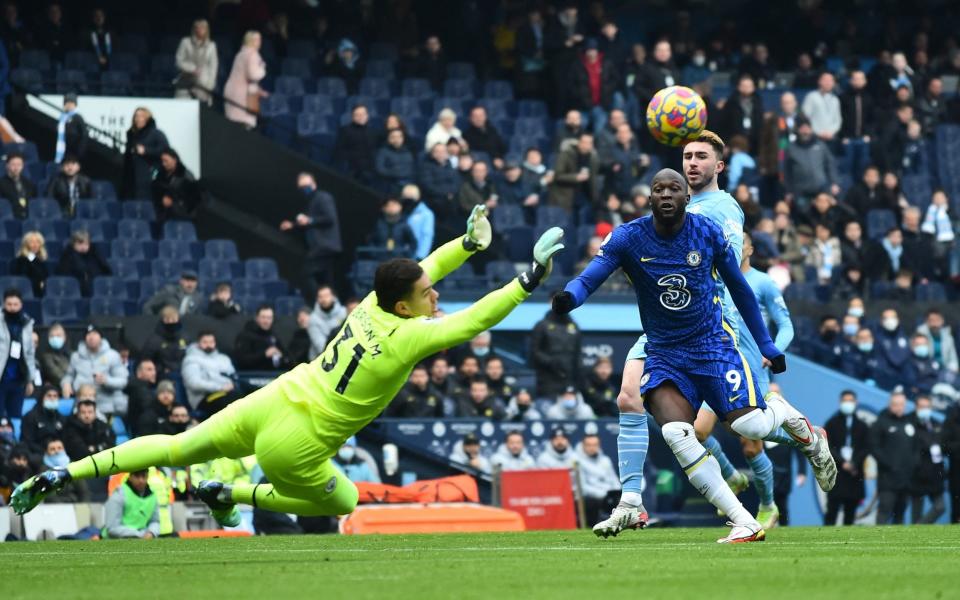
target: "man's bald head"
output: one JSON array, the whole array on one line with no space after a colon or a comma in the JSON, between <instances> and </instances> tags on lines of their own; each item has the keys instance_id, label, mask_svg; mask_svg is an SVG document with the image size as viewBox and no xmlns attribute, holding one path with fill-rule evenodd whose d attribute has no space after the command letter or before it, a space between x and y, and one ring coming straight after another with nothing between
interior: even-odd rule
<instances>
[{"instance_id":1,"label":"man's bald head","mask_svg":"<svg viewBox=\"0 0 960 600\"><path fill-rule=\"evenodd\" d=\"M670 181L676 179L681 183L684 193L687 193L688 185L686 179L676 170L669 168L663 168L654 177L651 183L651 187L658 181Z\"/></svg>"}]
</instances>

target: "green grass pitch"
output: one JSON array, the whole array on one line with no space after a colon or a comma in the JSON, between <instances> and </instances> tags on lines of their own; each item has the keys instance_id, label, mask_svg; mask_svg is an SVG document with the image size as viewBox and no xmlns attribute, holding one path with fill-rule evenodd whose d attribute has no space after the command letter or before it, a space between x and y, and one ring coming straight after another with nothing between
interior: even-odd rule
<instances>
[{"instance_id":1,"label":"green grass pitch","mask_svg":"<svg viewBox=\"0 0 960 600\"><path fill-rule=\"evenodd\" d=\"M13 543L0 544L0 576L3 598L74 599L137 598L236 600L245 598L294 600L298 598L351 599L419 598L494 599L502 598L603 600L609 598L790 599L817 600L821 598L914 599L960 598L960 527L921 526L917 527L781 528L772 531L767 542L732 546L714 544L724 529L658 529L624 533L617 539L598 540L588 531L399 536L310 536L183 540Z\"/></svg>"}]
</instances>

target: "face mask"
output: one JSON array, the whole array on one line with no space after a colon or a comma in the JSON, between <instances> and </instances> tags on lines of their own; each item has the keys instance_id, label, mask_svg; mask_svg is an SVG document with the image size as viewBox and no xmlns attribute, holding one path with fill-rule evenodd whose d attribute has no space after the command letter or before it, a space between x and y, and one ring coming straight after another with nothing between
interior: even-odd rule
<instances>
[{"instance_id":1,"label":"face mask","mask_svg":"<svg viewBox=\"0 0 960 600\"><path fill-rule=\"evenodd\" d=\"M351 447L344 447L339 450L338 454L341 459L346 462L349 462L353 460L355 456L355 449Z\"/></svg>"},{"instance_id":2,"label":"face mask","mask_svg":"<svg viewBox=\"0 0 960 600\"><path fill-rule=\"evenodd\" d=\"M181 325L178 321L177 323L163 323L163 329L168 332L176 332L180 330Z\"/></svg>"},{"instance_id":3,"label":"face mask","mask_svg":"<svg viewBox=\"0 0 960 600\"><path fill-rule=\"evenodd\" d=\"M18 317L21 313L21 311L17 311L13 312L5 310L4 308L4 313L6 317L12 319Z\"/></svg>"},{"instance_id":4,"label":"face mask","mask_svg":"<svg viewBox=\"0 0 960 600\"><path fill-rule=\"evenodd\" d=\"M864 314L864 309L860 307L852 307L848 309L848 314L858 318L862 318Z\"/></svg>"},{"instance_id":5,"label":"face mask","mask_svg":"<svg viewBox=\"0 0 960 600\"><path fill-rule=\"evenodd\" d=\"M0 440L9 444L15 444L16 440L12 431L4 431L0 433Z\"/></svg>"},{"instance_id":6,"label":"face mask","mask_svg":"<svg viewBox=\"0 0 960 600\"><path fill-rule=\"evenodd\" d=\"M842 402L840 405L840 412L845 415L852 415L856 410L856 402Z\"/></svg>"},{"instance_id":7,"label":"face mask","mask_svg":"<svg viewBox=\"0 0 960 600\"><path fill-rule=\"evenodd\" d=\"M473 354L479 357L483 357L488 355L490 351L490 347L478 347L471 349L473 350Z\"/></svg>"},{"instance_id":8,"label":"face mask","mask_svg":"<svg viewBox=\"0 0 960 600\"><path fill-rule=\"evenodd\" d=\"M855 335L859 329L858 325L854 324L845 324L843 327L843 332L845 336L850 337Z\"/></svg>"},{"instance_id":9,"label":"face mask","mask_svg":"<svg viewBox=\"0 0 960 600\"><path fill-rule=\"evenodd\" d=\"M821 336L825 341L834 341L837 336L838 331L830 329L822 333Z\"/></svg>"},{"instance_id":10,"label":"face mask","mask_svg":"<svg viewBox=\"0 0 960 600\"><path fill-rule=\"evenodd\" d=\"M65 344L65 338L61 336L52 336L48 338L48 342L51 348L55 350L62 349Z\"/></svg>"},{"instance_id":11,"label":"face mask","mask_svg":"<svg viewBox=\"0 0 960 600\"><path fill-rule=\"evenodd\" d=\"M895 331L899 325L899 320L896 318L887 318L882 320L882 326L886 331L891 332Z\"/></svg>"},{"instance_id":12,"label":"face mask","mask_svg":"<svg viewBox=\"0 0 960 600\"><path fill-rule=\"evenodd\" d=\"M916 410L916 414L919 419L924 420L929 420L932 416L932 408L921 408Z\"/></svg>"},{"instance_id":13,"label":"face mask","mask_svg":"<svg viewBox=\"0 0 960 600\"><path fill-rule=\"evenodd\" d=\"M914 354L919 358L927 358L930 354L930 350L929 346L925 345L916 346L913 350Z\"/></svg>"},{"instance_id":14,"label":"face mask","mask_svg":"<svg viewBox=\"0 0 960 600\"><path fill-rule=\"evenodd\" d=\"M66 453L64 451L51 455L44 455L43 462L48 468L55 468L66 467L70 461Z\"/></svg>"},{"instance_id":15,"label":"face mask","mask_svg":"<svg viewBox=\"0 0 960 600\"><path fill-rule=\"evenodd\" d=\"M312 186L303 186L299 188L302 193L308 196L311 196L315 190Z\"/></svg>"},{"instance_id":16,"label":"face mask","mask_svg":"<svg viewBox=\"0 0 960 600\"><path fill-rule=\"evenodd\" d=\"M565 410L571 411L577 408L577 401L574 397L574 399L565 399L562 404Z\"/></svg>"},{"instance_id":17,"label":"face mask","mask_svg":"<svg viewBox=\"0 0 960 600\"><path fill-rule=\"evenodd\" d=\"M43 399L43 405L44 409L51 411L57 410L59 406L59 400L55 399Z\"/></svg>"},{"instance_id":18,"label":"face mask","mask_svg":"<svg viewBox=\"0 0 960 600\"><path fill-rule=\"evenodd\" d=\"M857 344L858 349L862 352L867 353L871 352L873 350L874 346L873 342L862 342Z\"/></svg>"},{"instance_id":19,"label":"face mask","mask_svg":"<svg viewBox=\"0 0 960 600\"><path fill-rule=\"evenodd\" d=\"M693 64L696 66L700 67L704 65L705 63L705 56L701 55L695 55L692 60Z\"/></svg>"},{"instance_id":20,"label":"face mask","mask_svg":"<svg viewBox=\"0 0 960 600\"><path fill-rule=\"evenodd\" d=\"M214 353L217 350L214 348L202 348L203 352L209 355Z\"/></svg>"}]
</instances>

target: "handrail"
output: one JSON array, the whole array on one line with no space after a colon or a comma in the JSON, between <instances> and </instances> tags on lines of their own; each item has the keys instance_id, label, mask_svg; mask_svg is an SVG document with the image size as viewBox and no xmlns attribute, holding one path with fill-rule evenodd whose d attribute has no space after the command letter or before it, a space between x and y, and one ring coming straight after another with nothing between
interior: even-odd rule
<instances>
[{"instance_id":1,"label":"handrail","mask_svg":"<svg viewBox=\"0 0 960 600\"><path fill-rule=\"evenodd\" d=\"M64 112L62 106L58 106L42 97L37 93L32 92L24 88L19 84L14 82L10 82L15 91L26 96L31 96L41 103L57 111L61 114ZM112 141L114 150L120 152L120 148L124 141L118 135L100 128L85 121L86 128L93 131L99 135Z\"/></svg>"}]
</instances>

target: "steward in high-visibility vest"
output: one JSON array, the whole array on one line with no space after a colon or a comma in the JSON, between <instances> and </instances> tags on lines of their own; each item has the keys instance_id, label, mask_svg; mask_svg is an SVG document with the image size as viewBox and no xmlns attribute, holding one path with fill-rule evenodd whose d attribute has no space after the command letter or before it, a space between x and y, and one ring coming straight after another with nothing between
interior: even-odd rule
<instances>
[{"instance_id":1,"label":"steward in high-visibility vest","mask_svg":"<svg viewBox=\"0 0 960 600\"><path fill-rule=\"evenodd\" d=\"M147 469L131 473L127 479L110 497L105 506L105 524L101 532L103 538L141 538L148 539L157 537L160 533L160 523L157 497L147 483Z\"/></svg>"}]
</instances>

